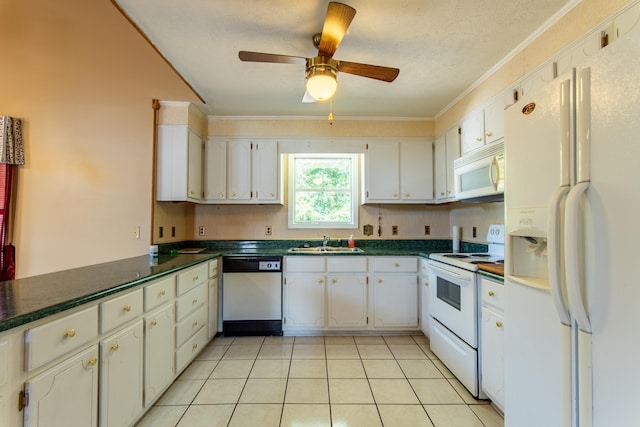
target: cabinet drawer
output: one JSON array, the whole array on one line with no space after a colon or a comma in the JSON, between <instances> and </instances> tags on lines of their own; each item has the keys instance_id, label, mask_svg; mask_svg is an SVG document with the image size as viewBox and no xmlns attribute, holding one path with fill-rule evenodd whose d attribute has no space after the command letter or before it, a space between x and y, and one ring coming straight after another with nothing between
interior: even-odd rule
<instances>
[{"instance_id":1,"label":"cabinet drawer","mask_svg":"<svg viewBox=\"0 0 640 427\"><path fill-rule=\"evenodd\" d=\"M500 283L481 277L481 304L484 306L491 306L500 311L504 311L505 300L504 289L504 285Z\"/></svg>"},{"instance_id":2,"label":"cabinet drawer","mask_svg":"<svg viewBox=\"0 0 640 427\"><path fill-rule=\"evenodd\" d=\"M325 272L325 257L311 256L297 256L295 257L285 257L285 268L287 272Z\"/></svg>"},{"instance_id":3,"label":"cabinet drawer","mask_svg":"<svg viewBox=\"0 0 640 427\"><path fill-rule=\"evenodd\" d=\"M155 283L148 285L144 288L144 310L147 312L159 306L172 300L174 296L175 276L170 277Z\"/></svg>"},{"instance_id":4,"label":"cabinet drawer","mask_svg":"<svg viewBox=\"0 0 640 427\"><path fill-rule=\"evenodd\" d=\"M179 274L177 278L177 295L181 295L185 293L199 285L206 282L208 275L208 267L206 263L192 268L184 272Z\"/></svg>"},{"instance_id":5,"label":"cabinet drawer","mask_svg":"<svg viewBox=\"0 0 640 427\"><path fill-rule=\"evenodd\" d=\"M207 324L207 306L203 306L181 321L176 326L176 346L180 346L198 330L203 326Z\"/></svg>"},{"instance_id":6,"label":"cabinet drawer","mask_svg":"<svg viewBox=\"0 0 640 427\"><path fill-rule=\"evenodd\" d=\"M207 329L203 327L184 344L177 349L176 354L176 374L180 372L205 346L207 342Z\"/></svg>"},{"instance_id":7,"label":"cabinet drawer","mask_svg":"<svg viewBox=\"0 0 640 427\"><path fill-rule=\"evenodd\" d=\"M335 257L327 257L327 270L329 273L342 272L359 272L366 273L368 269L367 268L368 263L366 257L357 256L339 257Z\"/></svg>"},{"instance_id":8,"label":"cabinet drawer","mask_svg":"<svg viewBox=\"0 0 640 427\"><path fill-rule=\"evenodd\" d=\"M214 259L214 260L209 261L208 266L208 271L209 277L214 277L218 275L218 259Z\"/></svg>"},{"instance_id":9,"label":"cabinet drawer","mask_svg":"<svg viewBox=\"0 0 640 427\"><path fill-rule=\"evenodd\" d=\"M176 321L180 321L207 302L208 289L205 283L178 298L176 302Z\"/></svg>"},{"instance_id":10,"label":"cabinet drawer","mask_svg":"<svg viewBox=\"0 0 640 427\"><path fill-rule=\"evenodd\" d=\"M376 257L374 261L374 272L418 272L418 257Z\"/></svg>"},{"instance_id":11,"label":"cabinet drawer","mask_svg":"<svg viewBox=\"0 0 640 427\"><path fill-rule=\"evenodd\" d=\"M100 333L103 334L134 319L143 313L143 290L140 289L130 293L113 299L100 304Z\"/></svg>"},{"instance_id":12,"label":"cabinet drawer","mask_svg":"<svg viewBox=\"0 0 640 427\"><path fill-rule=\"evenodd\" d=\"M31 371L63 355L78 349L98 336L98 306L94 306L26 331L25 338L25 358L26 370Z\"/></svg>"}]
</instances>

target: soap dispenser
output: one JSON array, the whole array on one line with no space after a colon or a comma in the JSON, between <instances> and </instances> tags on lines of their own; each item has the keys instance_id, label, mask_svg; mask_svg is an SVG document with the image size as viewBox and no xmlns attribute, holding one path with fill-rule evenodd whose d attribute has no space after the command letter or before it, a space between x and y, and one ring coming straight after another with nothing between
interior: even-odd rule
<instances>
[{"instance_id":1,"label":"soap dispenser","mask_svg":"<svg viewBox=\"0 0 640 427\"><path fill-rule=\"evenodd\" d=\"M353 235L350 235L348 242L348 247L351 248L355 248L355 243L353 237Z\"/></svg>"}]
</instances>

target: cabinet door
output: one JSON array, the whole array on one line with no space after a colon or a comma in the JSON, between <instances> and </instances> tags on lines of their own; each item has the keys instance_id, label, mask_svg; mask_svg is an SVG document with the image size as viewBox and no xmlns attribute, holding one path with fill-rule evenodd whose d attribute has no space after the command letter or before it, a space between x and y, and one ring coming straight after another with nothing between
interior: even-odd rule
<instances>
[{"instance_id":1,"label":"cabinet door","mask_svg":"<svg viewBox=\"0 0 640 427\"><path fill-rule=\"evenodd\" d=\"M411 275L378 275L374 276L374 326L378 328L416 328L418 325L418 286L416 273Z\"/></svg>"},{"instance_id":2,"label":"cabinet door","mask_svg":"<svg viewBox=\"0 0 640 427\"><path fill-rule=\"evenodd\" d=\"M328 275L328 326L339 328L343 327L356 328L367 327L367 275Z\"/></svg>"},{"instance_id":3,"label":"cabinet door","mask_svg":"<svg viewBox=\"0 0 640 427\"><path fill-rule=\"evenodd\" d=\"M365 155L365 201L388 201L399 200L400 196L399 144L398 142L377 142L375 143L369 143Z\"/></svg>"},{"instance_id":4,"label":"cabinet door","mask_svg":"<svg viewBox=\"0 0 640 427\"><path fill-rule=\"evenodd\" d=\"M172 381L174 377L173 330L173 314L171 304L162 309L144 317L144 332L145 336L144 341L145 349L144 360L145 384L144 391L145 407L149 406L168 386Z\"/></svg>"},{"instance_id":5,"label":"cabinet door","mask_svg":"<svg viewBox=\"0 0 640 427\"><path fill-rule=\"evenodd\" d=\"M513 94L510 92L506 92L500 95L489 105L485 108L484 115L485 122L484 126L485 134L485 143L488 144L496 141L504 137L504 112L505 108L513 103Z\"/></svg>"},{"instance_id":6,"label":"cabinet door","mask_svg":"<svg viewBox=\"0 0 640 427\"><path fill-rule=\"evenodd\" d=\"M325 327L325 276L321 274L313 275L289 275L285 278L284 295L285 306L284 310L285 314L285 323L284 328L288 329L297 328L311 328L316 329Z\"/></svg>"},{"instance_id":7,"label":"cabinet door","mask_svg":"<svg viewBox=\"0 0 640 427\"><path fill-rule=\"evenodd\" d=\"M252 155L253 179L253 183L254 199L259 202L281 202L280 191L280 171L278 155L278 146L277 141L262 141L254 143Z\"/></svg>"},{"instance_id":8,"label":"cabinet door","mask_svg":"<svg viewBox=\"0 0 640 427\"><path fill-rule=\"evenodd\" d=\"M450 129L446 134L446 162L447 176L446 197L449 201L455 199L455 186L454 163L455 160L460 157L460 128L456 126Z\"/></svg>"},{"instance_id":9,"label":"cabinet door","mask_svg":"<svg viewBox=\"0 0 640 427\"><path fill-rule=\"evenodd\" d=\"M433 200L433 144L430 142L403 142L400 146L401 199L404 201L425 202Z\"/></svg>"},{"instance_id":10,"label":"cabinet door","mask_svg":"<svg viewBox=\"0 0 640 427\"><path fill-rule=\"evenodd\" d=\"M143 405L143 324L141 320L100 342L100 427L118 427L130 425L135 418L141 413Z\"/></svg>"},{"instance_id":11,"label":"cabinet door","mask_svg":"<svg viewBox=\"0 0 640 427\"><path fill-rule=\"evenodd\" d=\"M484 110L480 110L473 113L462 121L461 150L461 154L463 155L484 145Z\"/></svg>"},{"instance_id":12,"label":"cabinet door","mask_svg":"<svg viewBox=\"0 0 640 427\"><path fill-rule=\"evenodd\" d=\"M251 188L251 159L252 143L249 141L230 141L227 147L228 153L227 185L228 189L227 199L231 201L248 201L252 199Z\"/></svg>"},{"instance_id":13,"label":"cabinet door","mask_svg":"<svg viewBox=\"0 0 640 427\"><path fill-rule=\"evenodd\" d=\"M218 295L219 283L218 276L209 279L209 295L208 326L208 339L213 338L217 334L218 330Z\"/></svg>"},{"instance_id":14,"label":"cabinet door","mask_svg":"<svg viewBox=\"0 0 640 427\"><path fill-rule=\"evenodd\" d=\"M188 138L188 158L187 181L187 199L198 202L202 200L202 175L203 147L201 138L189 129Z\"/></svg>"},{"instance_id":15,"label":"cabinet door","mask_svg":"<svg viewBox=\"0 0 640 427\"><path fill-rule=\"evenodd\" d=\"M205 144L204 193L204 200L207 202L224 201L227 197L227 140L222 140L208 139Z\"/></svg>"},{"instance_id":16,"label":"cabinet door","mask_svg":"<svg viewBox=\"0 0 640 427\"><path fill-rule=\"evenodd\" d=\"M446 140L446 135L443 134L435 140L434 160L435 194L435 200L440 201L446 199L447 195L447 181Z\"/></svg>"},{"instance_id":17,"label":"cabinet door","mask_svg":"<svg viewBox=\"0 0 640 427\"><path fill-rule=\"evenodd\" d=\"M56 426L75 427L97 427L98 399L98 349L95 345L89 348L31 379L25 383L25 391L29 396L29 404L24 408L24 427Z\"/></svg>"},{"instance_id":18,"label":"cabinet door","mask_svg":"<svg viewBox=\"0 0 640 427\"><path fill-rule=\"evenodd\" d=\"M481 339L482 357L481 361L482 383L482 387L485 392L500 409L504 409L504 316L482 306L481 313L482 320L481 325Z\"/></svg>"},{"instance_id":19,"label":"cabinet door","mask_svg":"<svg viewBox=\"0 0 640 427\"><path fill-rule=\"evenodd\" d=\"M587 59L601 50L603 41L602 39L603 35L611 33L610 24L607 24L597 30L592 32L567 49L564 49L562 54L555 60L558 77L568 72L573 68L582 65Z\"/></svg>"},{"instance_id":20,"label":"cabinet door","mask_svg":"<svg viewBox=\"0 0 640 427\"><path fill-rule=\"evenodd\" d=\"M419 279L420 285L420 329L426 336L430 336L430 327L431 319L429 313L429 292L428 288L429 284L428 280L428 276L422 274Z\"/></svg>"},{"instance_id":21,"label":"cabinet door","mask_svg":"<svg viewBox=\"0 0 640 427\"><path fill-rule=\"evenodd\" d=\"M638 3L633 6L620 15L615 17L613 24L614 28L614 35L616 39L622 36L630 31L636 27L640 22L640 3Z\"/></svg>"}]
</instances>

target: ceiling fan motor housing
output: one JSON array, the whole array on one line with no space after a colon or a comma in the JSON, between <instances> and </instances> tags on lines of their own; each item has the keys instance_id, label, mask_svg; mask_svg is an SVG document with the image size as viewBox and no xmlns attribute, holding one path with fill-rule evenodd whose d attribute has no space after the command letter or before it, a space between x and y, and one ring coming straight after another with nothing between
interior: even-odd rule
<instances>
[{"instance_id":1,"label":"ceiling fan motor housing","mask_svg":"<svg viewBox=\"0 0 640 427\"><path fill-rule=\"evenodd\" d=\"M308 92L318 101L326 100L332 97L337 86L338 61L328 57L318 56L306 59L306 84ZM315 85L318 89L314 90Z\"/></svg>"}]
</instances>

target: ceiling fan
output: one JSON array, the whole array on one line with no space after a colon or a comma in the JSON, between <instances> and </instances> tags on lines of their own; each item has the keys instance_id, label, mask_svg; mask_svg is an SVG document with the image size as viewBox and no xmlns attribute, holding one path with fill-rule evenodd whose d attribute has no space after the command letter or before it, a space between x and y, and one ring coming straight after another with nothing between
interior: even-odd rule
<instances>
[{"instance_id":1,"label":"ceiling fan","mask_svg":"<svg viewBox=\"0 0 640 427\"><path fill-rule=\"evenodd\" d=\"M294 64L305 64L306 70L306 91L302 102L326 101L334 95L337 88L337 73L341 72L388 82L393 82L399 73L399 69L381 66L332 59L334 54L343 38L356 13L355 9L345 4L337 2L329 2L322 32L313 35L313 44L318 50L318 55L312 58L245 51L239 51L239 59L243 61Z\"/></svg>"}]
</instances>

